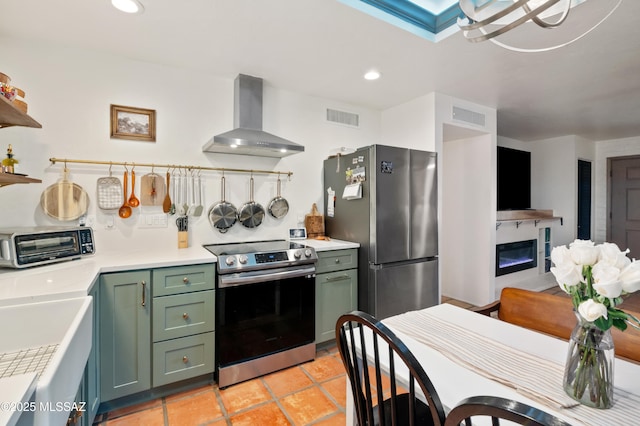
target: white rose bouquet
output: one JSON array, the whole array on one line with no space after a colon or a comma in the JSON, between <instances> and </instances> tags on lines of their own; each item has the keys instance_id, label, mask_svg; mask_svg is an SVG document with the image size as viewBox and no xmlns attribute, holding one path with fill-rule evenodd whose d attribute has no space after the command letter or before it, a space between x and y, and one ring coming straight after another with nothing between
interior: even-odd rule
<instances>
[{"instance_id":1,"label":"white rose bouquet","mask_svg":"<svg viewBox=\"0 0 640 426\"><path fill-rule=\"evenodd\" d=\"M634 316L615 307L621 303L625 294L632 293L640 289L640 262L627 258L629 250L621 251L616 244L608 243L597 245L587 240L576 240L568 246L555 247L551 253L551 259L555 266L550 269L561 288L572 297L573 304L581 319L571 336L564 376L564 389L570 396L584 404L599 408L607 408L612 405L613 389L613 342L608 331L612 326L624 331L628 325L640 329L640 321Z\"/></svg>"},{"instance_id":2,"label":"white rose bouquet","mask_svg":"<svg viewBox=\"0 0 640 426\"><path fill-rule=\"evenodd\" d=\"M555 266L550 269L561 288L572 297L573 304L579 314L587 321L592 322L602 330L607 330L613 326L623 331L627 328L627 323L640 329L640 321L635 317L615 307L622 302L624 294L632 293L640 289L640 262L627 258L629 250L621 251L616 244L606 242L598 245L588 240L576 240L568 246L559 246L552 249L551 259Z\"/></svg>"}]
</instances>

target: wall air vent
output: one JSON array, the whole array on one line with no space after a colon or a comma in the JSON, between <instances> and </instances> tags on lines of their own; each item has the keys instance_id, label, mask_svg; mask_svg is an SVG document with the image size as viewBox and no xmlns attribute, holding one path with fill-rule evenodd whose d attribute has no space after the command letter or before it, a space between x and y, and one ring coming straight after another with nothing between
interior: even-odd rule
<instances>
[{"instance_id":1,"label":"wall air vent","mask_svg":"<svg viewBox=\"0 0 640 426\"><path fill-rule=\"evenodd\" d=\"M333 123L344 125L357 128L359 127L359 116L358 114L341 111L327 108L326 113L326 120Z\"/></svg>"},{"instance_id":2,"label":"wall air vent","mask_svg":"<svg viewBox=\"0 0 640 426\"><path fill-rule=\"evenodd\" d=\"M453 106L452 116L454 120L460 121L475 125L485 127L485 116L484 114L465 109L459 107Z\"/></svg>"}]
</instances>

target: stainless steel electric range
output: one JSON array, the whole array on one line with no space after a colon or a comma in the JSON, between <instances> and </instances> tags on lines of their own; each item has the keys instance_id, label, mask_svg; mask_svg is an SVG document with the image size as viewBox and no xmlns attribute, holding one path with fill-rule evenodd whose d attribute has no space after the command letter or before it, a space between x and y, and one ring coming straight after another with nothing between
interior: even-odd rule
<instances>
[{"instance_id":1,"label":"stainless steel electric range","mask_svg":"<svg viewBox=\"0 0 640 426\"><path fill-rule=\"evenodd\" d=\"M224 244L213 244L203 246L217 257L216 302L216 369L219 387L221 388L313 359L315 355L315 263L318 259L314 249L299 243L282 240Z\"/></svg>"}]
</instances>

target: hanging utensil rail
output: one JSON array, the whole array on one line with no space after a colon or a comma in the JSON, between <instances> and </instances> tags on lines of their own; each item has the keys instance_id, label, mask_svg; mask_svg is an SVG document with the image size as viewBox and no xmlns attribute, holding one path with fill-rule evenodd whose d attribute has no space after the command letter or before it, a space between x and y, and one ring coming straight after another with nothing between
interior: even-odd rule
<instances>
[{"instance_id":1,"label":"hanging utensil rail","mask_svg":"<svg viewBox=\"0 0 640 426\"><path fill-rule=\"evenodd\" d=\"M228 172L254 174L271 174L286 175L290 179L293 173L290 171L286 172L278 171L264 170L246 169L226 168L199 166L187 165L165 164L131 162L99 161L101 160L85 160L61 158L52 157L48 160L53 164L62 163L91 164L112 166L117 165L129 167L140 167L163 168L173 169L200 170L218 171L224 173Z\"/></svg>"}]
</instances>

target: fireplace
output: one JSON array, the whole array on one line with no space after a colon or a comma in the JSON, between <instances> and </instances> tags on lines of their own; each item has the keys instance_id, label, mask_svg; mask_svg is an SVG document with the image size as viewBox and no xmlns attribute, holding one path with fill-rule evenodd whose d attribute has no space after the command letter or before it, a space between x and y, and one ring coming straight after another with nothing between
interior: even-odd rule
<instances>
[{"instance_id":1,"label":"fireplace","mask_svg":"<svg viewBox=\"0 0 640 426\"><path fill-rule=\"evenodd\" d=\"M537 239L531 240L521 241L505 243L496 245L496 276L499 276L537 267Z\"/></svg>"}]
</instances>

